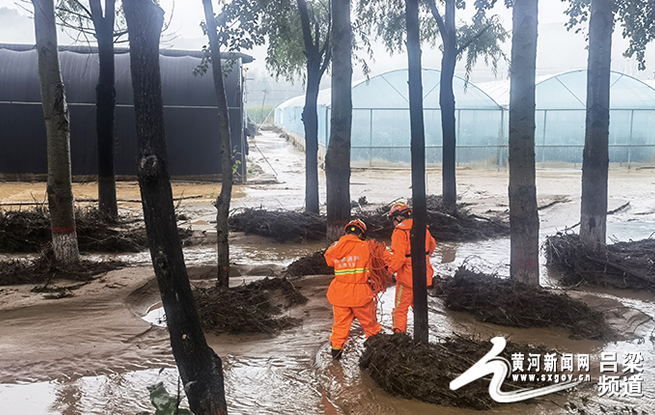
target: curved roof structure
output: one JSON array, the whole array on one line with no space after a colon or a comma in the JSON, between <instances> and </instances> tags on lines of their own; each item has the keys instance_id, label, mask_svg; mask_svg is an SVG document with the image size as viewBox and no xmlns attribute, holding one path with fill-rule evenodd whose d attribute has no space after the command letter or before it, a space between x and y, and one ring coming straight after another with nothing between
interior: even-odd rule
<instances>
[{"instance_id":1,"label":"curved roof structure","mask_svg":"<svg viewBox=\"0 0 655 415\"><path fill-rule=\"evenodd\" d=\"M400 69L383 73L357 83L352 88L352 97L353 109L409 109L408 84L408 69ZM500 109L499 105L487 94L475 85L459 77L455 76L453 80L453 87L457 109ZM439 109L439 90L441 71L433 69L422 69L422 78L424 102L424 109ZM304 106L304 96L299 96L280 104L279 108ZM324 89L319 94L318 105L330 106L330 89Z\"/></svg>"},{"instance_id":2,"label":"curved roof structure","mask_svg":"<svg viewBox=\"0 0 655 415\"><path fill-rule=\"evenodd\" d=\"M566 72L550 77L537 83L536 88L536 109L540 110L549 109L585 109L587 93L587 69ZM613 70L610 75L610 109L655 109L655 89L643 82L631 76Z\"/></svg>"}]
</instances>

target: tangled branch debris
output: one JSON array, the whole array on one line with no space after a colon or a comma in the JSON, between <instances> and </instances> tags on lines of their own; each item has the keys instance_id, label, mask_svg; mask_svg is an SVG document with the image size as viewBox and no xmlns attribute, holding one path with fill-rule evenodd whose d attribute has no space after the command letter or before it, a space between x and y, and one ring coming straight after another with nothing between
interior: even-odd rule
<instances>
[{"instance_id":1,"label":"tangled branch debris","mask_svg":"<svg viewBox=\"0 0 655 415\"><path fill-rule=\"evenodd\" d=\"M471 271L461 266L453 277L436 283L445 295L445 305L453 311L463 311L471 313L480 321L512 327L561 327L570 331L572 338L608 340L614 337L613 331L605 321L601 312L595 311L583 302L572 298L565 294L557 294L550 291Z\"/></svg>"},{"instance_id":2,"label":"tangled branch debris","mask_svg":"<svg viewBox=\"0 0 655 415\"><path fill-rule=\"evenodd\" d=\"M111 222L96 209L77 209L75 215L79 250L83 252L138 252L146 249L148 245L145 227L142 221L121 217L115 222ZM23 211L0 211L0 252L14 253L19 252L40 252L51 239L49 215L46 207L39 206L34 209ZM180 235L183 240L189 238L191 231L180 228Z\"/></svg>"},{"instance_id":3,"label":"tangled branch debris","mask_svg":"<svg viewBox=\"0 0 655 415\"><path fill-rule=\"evenodd\" d=\"M288 266L284 273L285 277L296 277L308 275L328 275L333 273L335 270L327 265L324 255L327 250L320 250L309 256L303 257L295 261Z\"/></svg>"},{"instance_id":4,"label":"tangled branch debris","mask_svg":"<svg viewBox=\"0 0 655 415\"><path fill-rule=\"evenodd\" d=\"M547 266L561 273L561 279L562 283L569 286L582 284L592 286L624 288L655 291L655 239L646 239L638 241L622 242L608 245L605 252L595 252L588 249L583 245L577 234L565 234L559 233L554 236L548 237L545 243Z\"/></svg>"},{"instance_id":5,"label":"tangled branch debris","mask_svg":"<svg viewBox=\"0 0 655 415\"><path fill-rule=\"evenodd\" d=\"M195 293L197 307L204 330L217 334L224 333L271 333L297 325L300 320L285 316L278 317L284 310L294 306L304 304L308 300L285 278L266 278L255 282L226 290L221 290L215 287L207 289L197 289Z\"/></svg>"},{"instance_id":6,"label":"tangled branch debris","mask_svg":"<svg viewBox=\"0 0 655 415\"><path fill-rule=\"evenodd\" d=\"M56 265L53 252L51 246L48 246L36 259L17 259L0 262L0 286L5 285L30 284L39 284L44 283L48 285L50 281L57 279L63 279L77 281L91 281L95 275L127 266L125 263L114 261L105 261L97 262L82 260L79 265L66 266Z\"/></svg>"},{"instance_id":7,"label":"tangled branch debris","mask_svg":"<svg viewBox=\"0 0 655 415\"><path fill-rule=\"evenodd\" d=\"M427 220L432 236L438 241L470 241L487 239L509 235L509 223L497 216L483 217L470 213L464 204L457 204L454 210L443 205L442 196L430 195L426 199L427 215ZM375 212L365 212L357 213L358 217L366 222L368 229L367 236L379 238L390 238L393 231L393 224L387 220L387 215L393 203L378 208Z\"/></svg>"},{"instance_id":8,"label":"tangled branch debris","mask_svg":"<svg viewBox=\"0 0 655 415\"><path fill-rule=\"evenodd\" d=\"M232 215L229 222L231 230L244 232L247 234L252 234L274 238L277 242L300 242L304 240L317 240L324 239L326 235L326 226L325 217L307 212L283 211L268 211L264 209L252 209L248 208Z\"/></svg>"},{"instance_id":9,"label":"tangled branch debris","mask_svg":"<svg viewBox=\"0 0 655 415\"><path fill-rule=\"evenodd\" d=\"M382 334L370 337L365 343L366 348L360 360L360 366L369 373L378 386L394 395L444 406L448 406L486 410L498 405L490 397L488 392L489 378L478 380L456 391L450 390L450 382L467 370L491 349L491 342L458 336L445 338L441 342L425 345L404 334L397 333L392 335ZM520 345L509 342L500 356L510 360L512 353L544 353L545 348L528 345ZM544 386L533 381L528 385L507 380L503 385L504 390L513 390L527 387Z\"/></svg>"},{"instance_id":10,"label":"tangled branch debris","mask_svg":"<svg viewBox=\"0 0 655 415\"><path fill-rule=\"evenodd\" d=\"M262 209L246 209L230 216L230 222L231 230L275 238L279 242L299 242L307 240L320 240L326 238L326 217L304 212L278 211L269 211ZM441 201L441 196L428 196L427 205L427 222L434 238L438 241L468 241L486 239L509 235L509 224L504 220L498 217L483 217L470 213L463 204L459 204L454 210L445 207ZM373 211L360 209L352 214L366 223L368 229L367 234L371 238L389 239L393 231L393 224L386 219L392 202ZM360 207L365 205L358 203Z\"/></svg>"}]
</instances>

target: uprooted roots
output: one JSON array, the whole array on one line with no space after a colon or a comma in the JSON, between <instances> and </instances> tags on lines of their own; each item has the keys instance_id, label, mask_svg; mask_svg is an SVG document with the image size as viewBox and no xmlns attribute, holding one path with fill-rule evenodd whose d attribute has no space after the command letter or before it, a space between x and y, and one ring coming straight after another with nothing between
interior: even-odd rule
<instances>
[{"instance_id":1,"label":"uprooted roots","mask_svg":"<svg viewBox=\"0 0 655 415\"><path fill-rule=\"evenodd\" d=\"M123 217L114 222L109 220L96 209L76 209L76 227L79 250L83 252L138 252L146 249L148 245L146 233L142 220L136 220ZM36 209L24 211L0 211L0 252L40 252L51 240L51 236L49 214L46 208L38 207ZM179 228L181 239L189 238L191 232Z\"/></svg>"},{"instance_id":2,"label":"uprooted roots","mask_svg":"<svg viewBox=\"0 0 655 415\"><path fill-rule=\"evenodd\" d=\"M232 230L274 238L279 242L299 242L305 240L320 240L326 238L326 217L304 212L276 211L269 211L262 209L246 209L230 216L230 225ZM483 217L471 214L462 204L453 209L442 206L439 196L428 196L427 223L434 238L438 241L467 241L485 239L501 236L509 235L509 226L507 222L497 217ZM367 223L367 236L381 239L390 238L393 231L393 224L386 218L391 205L386 205L374 211L366 211L362 210L352 215Z\"/></svg>"},{"instance_id":3,"label":"uprooted roots","mask_svg":"<svg viewBox=\"0 0 655 415\"><path fill-rule=\"evenodd\" d=\"M325 275L332 274L335 270L327 265L324 255L327 250L320 250L309 256L303 257L290 264L285 271L284 275L288 277L296 277L308 275Z\"/></svg>"},{"instance_id":4,"label":"uprooted roots","mask_svg":"<svg viewBox=\"0 0 655 415\"><path fill-rule=\"evenodd\" d=\"M571 338L580 338L606 340L613 338L613 332L604 319L602 313L593 310L583 302L572 298L565 294L556 294L550 291L471 271L461 266L454 277L435 283L444 294L446 307L451 310L470 312L480 321L512 327L561 327L571 331Z\"/></svg>"},{"instance_id":5,"label":"uprooted roots","mask_svg":"<svg viewBox=\"0 0 655 415\"><path fill-rule=\"evenodd\" d=\"M366 348L360 360L360 366L369 373L378 386L394 395L440 405L485 410L497 405L490 397L488 392L489 384L488 378L475 381L456 391L450 390L450 382L467 370L490 350L492 343L459 336L445 338L441 342L425 345L404 334L397 333L392 335L380 334L371 337L364 342ZM504 351L499 355L511 361L511 353L523 353L525 357L530 353L540 353L549 352L545 348L508 343ZM502 387L504 391L528 387L543 386L543 384L532 382L528 385L506 380Z\"/></svg>"},{"instance_id":6,"label":"uprooted roots","mask_svg":"<svg viewBox=\"0 0 655 415\"><path fill-rule=\"evenodd\" d=\"M268 278L227 290L221 290L215 287L207 289L199 289L195 291L196 302L201 321L205 330L216 334L223 333L270 333L296 325L300 320L284 316L279 316L284 310L297 305L304 304L308 300L285 278Z\"/></svg>"},{"instance_id":7,"label":"uprooted roots","mask_svg":"<svg viewBox=\"0 0 655 415\"><path fill-rule=\"evenodd\" d=\"M595 252L588 249L581 242L578 235L559 233L546 239L545 244L548 266L554 269L562 274L562 283L566 285L574 285L583 284L594 286L639 289L655 291L655 239L647 239L638 241L622 242L608 245L605 252Z\"/></svg>"},{"instance_id":8,"label":"uprooted roots","mask_svg":"<svg viewBox=\"0 0 655 415\"><path fill-rule=\"evenodd\" d=\"M95 275L127 266L124 263L115 261L106 261L96 262L84 260L78 264L67 266L59 265L55 262L54 253L50 245L35 259L17 259L0 262L0 285L32 284L49 283L49 281L60 278L77 281L90 281Z\"/></svg>"}]
</instances>

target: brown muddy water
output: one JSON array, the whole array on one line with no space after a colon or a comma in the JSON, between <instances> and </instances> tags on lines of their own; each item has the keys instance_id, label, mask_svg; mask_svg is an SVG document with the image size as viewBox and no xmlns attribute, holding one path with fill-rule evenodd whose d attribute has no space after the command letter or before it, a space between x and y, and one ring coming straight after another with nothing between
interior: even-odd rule
<instances>
[{"instance_id":1,"label":"brown muddy water","mask_svg":"<svg viewBox=\"0 0 655 415\"><path fill-rule=\"evenodd\" d=\"M155 311L149 323L142 319L158 300L147 253L113 256L134 265L121 274L109 274L97 293L90 287L88 300L81 294L73 299L43 301L0 311L0 415L64 415L153 413L146 386L163 381L170 393L178 390L178 378L165 328L152 324L158 317ZM332 311L324 296L330 276L315 276L298 283L311 301L289 313L304 319L301 326L274 335L208 336L208 343L222 357L229 414L375 415L423 414L468 415L483 412L454 408L446 408L393 397L380 390L357 366L363 347L363 330L355 323L342 360L334 363L328 354ZM600 342L572 340L563 329L515 329L477 322L467 314L448 312L439 298L429 297L429 320L431 340L457 333L477 335L484 339L499 335L517 342L541 343L556 353L591 353L592 379L571 392L549 395L525 403L500 405L488 414L556 414L655 413L655 294L613 290L568 292L603 311L611 325L631 338L605 344ZM268 178L237 188L233 207L297 208L303 206L304 176L301 155L271 133L257 137L257 148L251 146L251 156L266 172ZM647 238L655 232L655 194L649 174L634 171L610 174L610 210L630 201L630 208L609 218L608 237L622 240ZM231 280L234 285L278 271L296 259L325 247L323 243L279 245L263 238L231 234L231 257L241 274ZM431 260L438 275L449 276L462 264L503 276L509 275L509 239L502 239L469 243L440 243ZM537 178L541 203L565 196L570 200L540 211L542 238L577 222L579 212L579 178L579 172L540 171ZM644 358L643 398L599 397L597 382L601 352L641 352ZM482 177L476 172L461 170L459 191L476 212L506 210L507 173L490 172ZM399 197L411 197L409 171L393 172L393 178L381 171L353 171L351 199L366 196L372 203L386 203ZM181 207L192 218L188 225L210 233L215 212L208 203L189 202ZM216 248L208 245L185 248L187 264L194 267L215 265ZM378 314L386 332L390 331L394 288L381 295ZM438 193L440 186L438 174L428 173L428 193ZM556 276L549 275L542 263L541 285L556 287ZM325 181L321 175L320 194L325 194ZM263 153L274 168L257 158ZM98 260L108 256L90 256Z\"/></svg>"}]
</instances>

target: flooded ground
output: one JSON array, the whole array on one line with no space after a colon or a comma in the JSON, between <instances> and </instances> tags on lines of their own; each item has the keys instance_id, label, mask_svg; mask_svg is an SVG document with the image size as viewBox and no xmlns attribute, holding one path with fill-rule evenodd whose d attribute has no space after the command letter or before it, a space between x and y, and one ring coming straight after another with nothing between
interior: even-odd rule
<instances>
[{"instance_id":1,"label":"flooded ground","mask_svg":"<svg viewBox=\"0 0 655 415\"><path fill-rule=\"evenodd\" d=\"M141 318L159 299L148 252L111 256L131 263L130 268L111 272L76 291L75 297L46 301L26 287L1 287L0 297L0 414L112 414L123 415L154 411L148 400L147 386L162 380L170 392L177 390L178 379L166 329ZM393 397L378 389L357 365L363 345L363 331L355 324L341 362L333 362L328 354L332 311L324 295L331 276L310 276L294 283L311 301L290 313L303 319L303 325L276 335L208 336L208 341L223 360L230 414L472 414L481 412L435 406ZM565 330L539 329L515 329L480 323L465 314L446 311L440 298L429 297L430 340L456 333L480 335L484 339L498 334L514 341L545 344L550 350L562 353L591 353L593 382L585 382L573 392L550 395L526 404L499 405L494 414L627 413L655 413L654 294L614 290L590 292L586 290L568 292L603 311L612 325L630 338L612 343L571 340ZM251 145L250 159L265 171L246 185L236 186L232 207L301 208L304 200L303 156L272 132L266 132ZM610 209L630 205L609 217L608 236L620 240L648 238L655 230L655 181L648 170L617 170L610 173ZM205 234L207 244L184 249L193 284L204 285L216 255L212 244L215 210L210 203L220 191L220 184L174 184L174 196L183 198L177 210L188 218L179 223ZM231 253L235 274L231 284L241 284L257 277L278 273L293 260L325 247L324 243L280 245L264 238L235 234L231 236ZM543 170L538 173L539 204L546 207L540 211L542 238L578 223L580 172ZM509 239L469 243L439 243L432 261L438 275L449 276L463 263L505 277L509 272ZM599 358L606 352L641 352L644 358L643 397L598 397ZM475 213L507 210L507 172L460 169L458 173L459 194ZM400 197L411 197L410 171L398 170L353 171L351 182L351 199L365 196L370 203L386 203ZM0 202L15 203L43 200L44 184L4 184L0 184ZM138 187L133 183L119 183L121 209L138 213ZM390 331L394 291L390 288L380 299L378 314L386 331ZM95 198L95 184L76 184L76 198ZM428 172L428 193L440 193L440 170ZM542 285L556 287L556 279L542 268ZM325 194L323 176L320 193Z\"/></svg>"}]
</instances>

